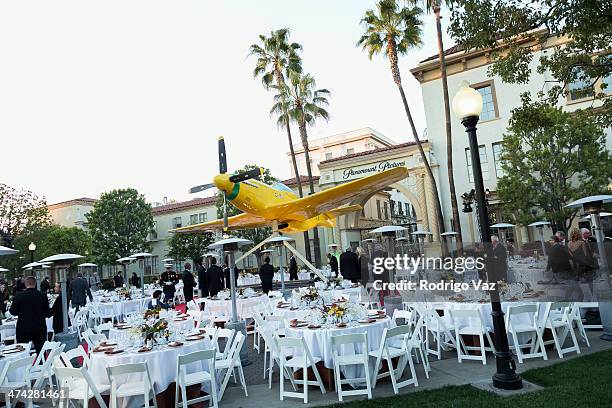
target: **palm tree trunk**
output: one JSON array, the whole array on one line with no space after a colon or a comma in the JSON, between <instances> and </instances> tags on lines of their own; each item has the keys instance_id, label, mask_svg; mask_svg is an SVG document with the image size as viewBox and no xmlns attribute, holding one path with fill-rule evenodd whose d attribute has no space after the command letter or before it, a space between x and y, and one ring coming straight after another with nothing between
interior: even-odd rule
<instances>
[{"instance_id":1,"label":"palm tree trunk","mask_svg":"<svg viewBox=\"0 0 612 408\"><path fill-rule=\"evenodd\" d=\"M308 138L307 133L306 125L303 119L299 121L299 129L304 150L306 163L307 173L309 184L310 194L314 194L314 186L311 166L309 154ZM315 265L317 268L321 267L320 252L320 244L319 240L317 227L313 228L314 257ZM302 116L304 114L302 111Z\"/></svg>"},{"instance_id":2,"label":"palm tree trunk","mask_svg":"<svg viewBox=\"0 0 612 408\"><path fill-rule=\"evenodd\" d=\"M462 256L463 252L463 247L462 236L457 199L454 180L453 154L452 143L450 108L449 100L447 76L441 25L440 8L437 3L434 11L436 23L439 57L440 61L440 70L442 82L445 119L446 138L447 150L447 168L450 192L450 196L452 211L452 218L453 228L456 233L457 256Z\"/></svg>"},{"instance_id":3,"label":"palm tree trunk","mask_svg":"<svg viewBox=\"0 0 612 408\"><path fill-rule=\"evenodd\" d=\"M299 197L302 198L303 196L303 191L301 181L294 150L293 146L291 130L289 121L287 119L286 128L290 150L291 159L298 188ZM304 243L304 247L306 254L306 259L311 263L311 253L309 237L308 231L304 231L303 234ZM283 83L282 74L278 69L275 73L276 80L279 90L282 89Z\"/></svg>"}]
</instances>

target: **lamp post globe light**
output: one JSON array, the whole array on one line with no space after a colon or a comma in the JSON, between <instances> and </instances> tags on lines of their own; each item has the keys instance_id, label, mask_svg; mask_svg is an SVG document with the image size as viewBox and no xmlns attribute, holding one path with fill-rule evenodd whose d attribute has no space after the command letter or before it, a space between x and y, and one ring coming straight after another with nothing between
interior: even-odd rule
<instances>
[{"instance_id":1,"label":"lamp post globe light","mask_svg":"<svg viewBox=\"0 0 612 408\"><path fill-rule=\"evenodd\" d=\"M33 263L34 261L34 254L37 248L35 243L33 242L31 242L28 247L28 249L30 253L31 257L30 262Z\"/></svg>"},{"instance_id":2,"label":"lamp post globe light","mask_svg":"<svg viewBox=\"0 0 612 408\"><path fill-rule=\"evenodd\" d=\"M485 260L493 260L491 241L491 235L487 211L485 191L483 180L476 129L482 109L482 97L479 92L472 88L465 80L451 102L454 114L460 119L466 130L468 137L474 183L475 197L481 239L485 252ZM509 349L503 314L500 301L499 292L495 290L490 292L491 299L494 334L496 366L496 372L492 377L493 386L500 389L513 390L522 388L522 378L516 374L514 361ZM491 262L485 262L490 276L495 272L489 268Z\"/></svg>"}]
</instances>

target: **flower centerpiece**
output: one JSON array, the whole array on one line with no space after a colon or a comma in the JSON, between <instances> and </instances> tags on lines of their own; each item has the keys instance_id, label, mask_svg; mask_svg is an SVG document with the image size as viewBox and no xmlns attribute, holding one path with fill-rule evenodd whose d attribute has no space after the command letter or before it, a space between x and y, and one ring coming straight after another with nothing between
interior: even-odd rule
<instances>
[{"instance_id":1,"label":"flower centerpiece","mask_svg":"<svg viewBox=\"0 0 612 408\"><path fill-rule=\"evenodd\" d=\"M320 298L320 296L317 289L313 287L309 287L302 294L301 292L300 301L309 305L318 302Z\"/></svg>"},{"instance_id":2,"label":"flower centerpiece","mask_svg":"<svg viewBox=\"0 0 612 408\"><path fill-rule=\"evenodd\" d=\"M153 319L155 320L159 319L161 308L157 307L158 308L150 309L146 310L144 313L144 318L145 320L149 320Z\"/></svg>"},{"instance_id":3,"label":"flower centerpiece","mask_svg":"<svg viewBox=\"0 0 612 408\"><path fill-rule=\"evenodd\" d=\"M140 333L142 337L144 337L145 341L149 341L158 342L163 339L166 340L170 337L170 332L168 329L168 322L164 319L160 319L151 324L150 321L148 321L142 324L139 328Z\"/></svg>"},{"instance_id":4,"label":"flower centerpiece","mask_svg":"<svg viewBox=\"0 0 612 408\"><path fill-rule=\"evenodd\" d=\"M126 300L130 300L131 298L130 292L127 288L123 288L123 287L115 290L115 294L119 296L122 299Z\"/></svg>"},{"instance_id":5,"label":"flower centerpiece","mask_svg":"<svg viewBox=\"0 0 612 408\"><path fill-rule=\"evenodd\" d=\"M337 303L333 303L332 305L328 306L323 305L323 313L324 317L332 322L337 324L339 323L343 323L347 316L347 312L346 307L342 305Z\"/></svg>"},{"instance_id":6,"label":"flower centerpiece","mask_svg":"<svg viewBox=\"0 0 612 408\"><path fill-rule=\"evenodd\" d=\"M333 277L329 278L328 283L329 287L332 288L336 287L337 286L342 286L344 279L341 274L336 277Z\"/></svg>"}]
</instances>

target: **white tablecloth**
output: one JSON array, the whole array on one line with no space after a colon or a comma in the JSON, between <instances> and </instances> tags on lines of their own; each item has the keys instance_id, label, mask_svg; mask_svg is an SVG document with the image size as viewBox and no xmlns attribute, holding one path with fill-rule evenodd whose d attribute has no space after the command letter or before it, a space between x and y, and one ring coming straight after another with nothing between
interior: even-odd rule
<instances>
[{"instance_id":1,"label":"white tablecloth","mask_svg":"<svg viewBox=\"0 0 612 408\"><path fill-rule=\"evenodd\" d=\"M139 311L146 309L146 305L151 301L151 297L147 297L143 299L126 300L115 302L108 301L106 302L99 302L98 305L100 312L103 316L112 316L116 319L120 319L124 314L131 313Z\"/></svg>"},{"instance_id":2,"label":"white tablecloth","mask_svg":"<svg viewBox=\"0 0 612 408\"><path fill-rule=\"evenodd\" d=\"M175 321L177 320L171 320L169 323L169 327L172 332L176 330L181 330L187 332L193 330L195 326L195 322L193 318L190 317L185 320ZM129 328L125 329L119 329L114 327L109 330L108 339L114 341L118 340L121 337L129 332Z\"/></svg>"},{"instance_id":3,"label":"white tablecloth","mask_svg":"<svg viewBox=\"0 0 612 408\"><path fill-rule=\"evenodd\" d=\"M53 331L53 317L48 317L50 318L46 318L46 323L48 333ZM16 327L17 319L13 320L2 319L2 323L3 325L14 326ZM7 329L6 331L6 335L9 336L13 336L16 334L14 329L13 331Z\"/></svg>"},{"instance_id":4,"label":"white tablecloth","mask_svg":"<svg viewBox=\"0 0 612 408\"><path fill-rule=\"evenodd\" d=\"M201 300L205 303L204 311L206 312L208 310L206 308L210 306L221 309L221 314L225 317L231 317L232 311L232 304L231 299L210 299L206 298ZM238 297L236 300L237 310L238 317L242 320L244 315L247 314L242 311L246 312L245 305L260 304L268 301L268 295L261 295L248 298L242 298Z\"/></svg>"},{"instance_id":5,"label":"white tablecloth","mask_svg":"<svg viewBox=\"0 0 612 408\"><path fill-rule=\"evenodd\" d=\"M321 329L295 328L287 327L285 331L287 337L304 338L312 356L315 358L320 358L326 368L333 369L333 354L331 337L343 334L366 333L368 342L368 352L378 350L380 346L384 329L390 327L391 322L389 318L384 318L369 324L358 324L354 327ZM346 379L350 379L364 377L363 366L342 366L341 370ZM361 346L346 345L341 348L342 355L352 355L362 353ZM304 353L299 350L294 350L295 355L301 355Z\"/></svg>"},{"instance_id":6,"label":"white tablecloth","mask_svg":"<svg viewBox=\"0 0 612 408\"><path fill-rule=\"evenodd\" d=\"M4 370L5 365L10 361L19 359L25 357L27 357L30 353L29 349L26 344L21 343L27 349L17 353L4 354L0 352L3 357L0 360L0 373ZM23 380L25 373L23 367L17 370L13 370L8 372L8 377L9 381ZM10 348L14 347L11 344Z\"/></svg>"},{"instance_id":7,"label":"white tablecloth","mask_svg":"<svg viewBox=\"0 0 612 408\"><path fill-rule=\"evenodd\" d=\"M123 364L142 362L147 362L152 378L153 385L156 395L166 390L170 384L176 381L176 369L178 360L178 356L212 348L212 344L208 338L191 342L184 342L184 345L176 348L166 347L160 350L155 350L143 353L133 352L126 352L113 355L107 355L103 353L91 353L89 372L96 384L110 385L106 370L107 367ZM143 403L143 399L134 397L122 402L118 408L123 408L136 406L140 407ZM204 363L197 362L187 367L187 373L199 371L208 371L208 366ZM127 382L141 380L141 375L130 375L121 377Z\"/></svg>"}]
</instances>

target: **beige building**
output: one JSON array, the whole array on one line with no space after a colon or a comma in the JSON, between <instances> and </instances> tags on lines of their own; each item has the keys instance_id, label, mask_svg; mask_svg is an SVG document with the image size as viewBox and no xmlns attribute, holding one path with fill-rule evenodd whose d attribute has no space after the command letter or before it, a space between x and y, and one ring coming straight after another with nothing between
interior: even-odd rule
<instances>
[{"instance_id":1,"label":"beige building","mask_svg":"<svg viewBox=\"0 0 612 408\"><path fill-rule=\"evenodd\" d=\"M311 163L311 168L313 176L319 176L319 171L318 166L320 162L341 157L352 154L365 152L380 148L395 145L393 141L371 128L364 128L320 138L309 140L309 152ZM306 163L304 150L300 142L293 146L299 173L303 176L307 175ZM295 174L292 163L290 153L287 153L288 160L291 170L291 174L295 179Z\"/></svg>"},{"instance_id":2,"label":"beige building","mask_svg":"<svg viewBox=\"0 0 612 408\"><path fill-rule=\"evenodd\" d=\"M93 207L97 200L84 197L54 204L48 206L49 212L52 219L53 223L68 227L77 227L85 230L87 226L87 220L85 216Z\"/></svg>"}]
</instances>

